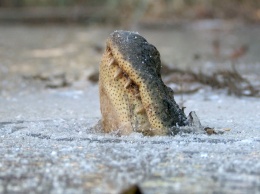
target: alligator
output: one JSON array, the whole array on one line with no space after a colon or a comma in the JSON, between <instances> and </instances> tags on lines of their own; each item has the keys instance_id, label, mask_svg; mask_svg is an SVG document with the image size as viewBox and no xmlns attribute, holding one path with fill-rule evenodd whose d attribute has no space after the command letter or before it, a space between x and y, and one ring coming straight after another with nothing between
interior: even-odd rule
<instances>
[{"instance_id":1,"label":"alligator","mask_svg":"<svg viewBox=\"0 0 260 194\"><path fill-rule=\"evenodd\" d=\"M114 31L109 37L106 42L106 46L105 51L102 57L99 69L99 81L100 107L102 116L101 125L104 132L112 132L116 131L122 135L126 135L135 132L140 132L146 135L174 135L178 133L183 126L189 126L194 125L194 118L197 114L193 113L187 117L181 107L175 102L172 89L166 86L162 80L160 71L161 67L160 53L157 49L138 33L134 32L119 30L121 31ZM197 127L201 128L198 118Z\"/></svg>"}]
</instances>

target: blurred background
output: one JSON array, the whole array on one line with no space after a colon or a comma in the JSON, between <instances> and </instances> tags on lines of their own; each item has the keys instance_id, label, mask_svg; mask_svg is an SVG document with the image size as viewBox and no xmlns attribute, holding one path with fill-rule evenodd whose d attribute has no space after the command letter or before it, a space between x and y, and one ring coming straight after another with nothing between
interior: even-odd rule
<instances>
[{"instance_id":1,"label":"blurred background","mask_svg":"<svg viewBox=\"0 0 260 194\"><path fill-rule=\"evenodd\" d=\"M172 20L182 20L186 19L190 20L205 19L238 19L243 20L246 22L260 22L260 2L257 0L231 0L227 1L223 0L158 0L154 1L150 0L98 0L41 0L0 0L0 21L11 22L19 21L26 22L64 22L101 23L105 23L123 25L130 25L134 22L153 22L161 20L165 21Z\"/></svg>"},{"instance_id":2,"label":"blurred background","mask_svg":"<svg viewBox=\"0 0 260 194\"><path fill-rule=\"evenodd\" d=\"M222 77L218 80L217 88L232 84L221 81L226 79L219 71L230 71L241 74L245 78L258 85L260 72L260 58L259 54L260 46L260 0L164 0L46 0L0 0L0 94L7 96L14 91L25 93L35 89L73 87L80 87L80 83L88 81L95 84L98 80L98 66L105 46L105 42L110 33L118 29L132 30L137 31L151 43L155 45L160 52L163 66L163 75L177 72L171 69L179 69L196 73L197 77L211 76L215 73L217 77ZM169 74L165 81L170 84L175 82L182 83L184 80L176 80ZM211 80L199 80L204 84L215 82ZM237 82L234 77L231 82ZM201 71L202 75L197 75Z\"/></svg>"}]
</instances>

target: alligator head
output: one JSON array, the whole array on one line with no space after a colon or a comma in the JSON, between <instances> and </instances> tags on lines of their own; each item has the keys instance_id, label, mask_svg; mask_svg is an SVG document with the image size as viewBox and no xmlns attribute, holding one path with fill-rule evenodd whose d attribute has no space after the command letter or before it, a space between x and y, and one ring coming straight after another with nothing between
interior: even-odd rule
<instances>
[{"instance_id":1,"label":"alligator head","mask_svg":"<svg viewBox=\"0 0 260 194\"><path fill-rule=\"evenodd\" d=\"M174 128L187 125L187 119L184 113L176 103L173 97L173 91L163 83L160 72L161 66L160 55L157 49L152 45L147 42L145 38L136 33L127 31L115 31L108 37L106 44L106 49L101 61L99 79L100 104L102 117L102 127L105 132L109 132L118 130L121 134L129 134L134 131L141 132L146 135L166 135L175 133Z\"/></svg>"}]
</instances>

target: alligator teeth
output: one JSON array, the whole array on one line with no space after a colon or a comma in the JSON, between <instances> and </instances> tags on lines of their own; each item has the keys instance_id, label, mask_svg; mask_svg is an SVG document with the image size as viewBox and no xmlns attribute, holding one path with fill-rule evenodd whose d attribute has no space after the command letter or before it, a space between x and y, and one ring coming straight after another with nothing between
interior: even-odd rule
<instances>
[{"instance_id":1,"label":"alligator teeth","mask_svg":"<svg viewBox=\"0 0 260 194\"><path fill-rule=\"evenodd\" d=\"M106 51L110 56L111 52L111 49L108 47L106 47Z\"/></svg>"},{"instance_id":2,"label":"alligator teeth","mask_svg":"<svg viewBox=\"0 0 260 194\"><path fill-rule=\"evenodd\" d=\"M118 68L118 69L114 75L114 79L115 79L121 76L123 72L121 68Z\"/></svg>"},{"instance_id":3,"label":"alligator teeth","mask_svg":"<svg viewBox=\"0 0 260 194\"><path fill-rule=\"evenodd\" d=\"M108 65L109 67L114 64L115 60L116 59L112 58L109 63Z\"/></svg>"},{"instance_id":4,"label":"alligator teeth","mask_svg":"<svg viewBox=\"0 0 260 194\"><path fill-rule=\"evenodd\" d=\"M124 88L128 88L132 83L132 81L129 77L125 85L124 84Z\"/></svg>"},{"instance_id":5,"label":"alligator teeth","mask_svg":"<svg viewBox=\"0 0 260 194\"><path fill-rule=\"evenodd\" d=\"M135 97L139 97L137 98L141 97L140 94L140 93L135 94Z\"/></svg>"},{"instance_id":6,"label":"alligator teeth","mask_svg":"<svg viewBox=\"0 0 260 194\"><path fill-rule=\"evenodd\" d=\"M136 112L138 114L144 113L145 111L144 107L139 108Z\"/></svg>"}]
</instances>

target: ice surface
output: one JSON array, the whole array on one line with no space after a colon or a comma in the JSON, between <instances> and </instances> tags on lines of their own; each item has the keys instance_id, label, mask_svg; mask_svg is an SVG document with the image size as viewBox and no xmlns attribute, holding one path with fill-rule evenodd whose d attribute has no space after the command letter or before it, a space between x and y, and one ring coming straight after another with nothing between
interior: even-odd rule
<instances>
[{"instance_id":1,"label":"ice surface","mask_svg":"<svg viewBox=\"0 0 260 194\"><path fill-rule=\"evenodd\" d=\"M19 76L28 70L27 63L33 60L33 65L38 64L41 72L44 63L45 70L52 71L53 62L59 65L70 59L48 59L48 63L44 60L33 59L28 60L22 54L23 47L29 39L28 53L31 47L39 49L40 45L45 43L42 37L47 36L53 38L47 40L48 46L62 45L74 33L77 44L89 42L84 39L88 33L92 40L96 35L97 31L86 32L81 28L64 35L64 27L50 29L48 36L45 28L29 28L29 33L23 28L12 28L6 31L0 28L0 36L14 34L16 44L9 39L6 43L6 48L10 48L18 58L13 59L3 50L3 64L0 68L1 81L0 112L0 193L112 193L117 193L131 184L138 184L145 193L243 193L260 193L260 100L256 98L227 96L225 91L219 90L213 91L209 88L203 88L197 94L179 96L175 96L176 102L184 105L186 113L195 110L203 125L220 129L226 128L231 129L222 135L189 134L163 137L145 137L137 133L121 137L111 134L105 134L92 128L100 118L98 88L96 84L91 84L84 80L84 84L76 83L70 87L54 89L46 89L39 83L26 81ZM179 31L173 37L172 32L147 32L149 41L156 45L165 59L174 61L172 53L180 53L188 47L191 49L198 48L196 41L201 41L202 37L197 34L188 37L186 46L179 43L183 35ZM75 59L78 65L82 63L87 59L77 55ZM82 46L84 56L88 53L93 54L93 50ZM174 45L169 42L170 38L177 43L176 51L168 49ZM24 36L28 34L33 35L19 41L17 33ZM152 38L162 33L162 38ZM18 74L5 74L10 71ZM186 58L187 54L177 59ZM15 62L20 65L11 66ZM248 72L254 71L255 67Z\"/></svg>"},{"instance_id":2,"label":"ice surface","mask_svg":"<svg viewBox=\"0 0 260 194\"><path fill-rule=\"evenodd\" d=\"M186 95L182 97L188 112L195 109L203 125L219 128L232 128L222 135L178 135L174 137L145 137L135 132L129 136L121 137L110 134L98 133L92 129L100 117L97 86L88 86L87 91L50 91L44 94L25 97L15 102L1 99L1 107L5 107L0 124L0 151L2 159L0 167L1 171L0 188L2 193L8 180L8 191L15 191L19 188L25 191L35 190L36 192L75 193L89 192L94 193L115 193L129 185L137 183L147 193L158 193L162 190L166 193L180 193L194 191L198 193L207 193L211 191L230 193L242 193L246 191L257 194L260 183L260 122L259 118L260 108L259 99L229 97L220 92L204 91L208 94ZM180 101L180 96L176 96L176 101ZM30 102L30 107L26 106Z\"/></svg>"}]
</instances>

